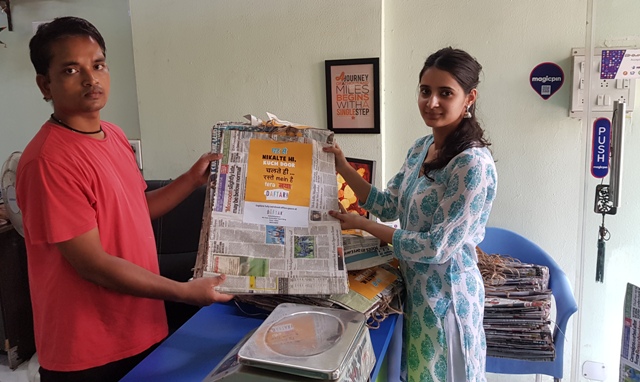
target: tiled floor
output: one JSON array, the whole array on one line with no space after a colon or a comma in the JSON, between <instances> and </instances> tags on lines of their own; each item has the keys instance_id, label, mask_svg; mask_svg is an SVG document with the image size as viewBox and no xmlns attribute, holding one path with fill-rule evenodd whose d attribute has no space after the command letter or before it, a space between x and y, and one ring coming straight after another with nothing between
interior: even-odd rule
<instances>
[{"instance_id":1,"label":"tiled floor","mask_svg":"<svg viewBox=\"0 0 640 382\"><path fill-rule=\"evenodd\" d=\"M0 382L29 382L28 375L28 368L29 362L27 361L20 364L16 370L11 370L8 365L8 361L6 353L0 353Z\"/></svg>"}]
</instances>

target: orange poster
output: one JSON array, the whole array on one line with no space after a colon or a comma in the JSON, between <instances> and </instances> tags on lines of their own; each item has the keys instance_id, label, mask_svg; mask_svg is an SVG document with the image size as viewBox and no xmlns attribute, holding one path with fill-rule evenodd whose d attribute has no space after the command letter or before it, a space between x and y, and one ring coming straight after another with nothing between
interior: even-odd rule
<instances>
[{"instance_id":1,"label":"orange poster","mask_svg":"<svg viewBox=\"0 0 640 382\"><path fill-rule=\"evenodd\" d=\"M269 140L251 139L250 143L246 184L244 221L257 224L284 226L297 226L304 227L308 226L308 212L310 204L312 170L313 160L312 144L293 142L280 142Z\"/></svg>"},{"instance_id":2,"label":"orange poster","mask_svg":"<svg viewBox=\"0 0 640 382\"><path fill-rule=\"evenodd\" d=\"M372 267L374 268L369 268L359 271L353 271L349 272L349 285L352 290L369 299L373 298L397 279L397 276L390 272L380 267Z\"/></svg>"}]
</instances>

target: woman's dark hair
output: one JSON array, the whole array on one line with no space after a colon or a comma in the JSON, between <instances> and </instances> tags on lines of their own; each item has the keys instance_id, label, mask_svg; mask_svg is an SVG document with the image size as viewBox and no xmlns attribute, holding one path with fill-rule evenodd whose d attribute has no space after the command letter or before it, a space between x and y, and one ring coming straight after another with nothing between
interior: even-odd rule
<instances>
[{"instance_id":1,"label":"woman's dark hair","mask_svg":"<svg viewBox=\"0 0 640 382\"><path fill-rule=\"evenodd\" d=\"M42 24L38 27L36 34L31 39L29 44L31 61L35 69L37 74L47 75L52 57L51 46L54 42L62 38L74 36L87 36L93 38L99 45L104 55L106 56L106 48L104 40L99 31L89 22L81 18L73 17L59 17L48 23Z\"/></svg>"},{"instance_id":2,"label":"woman's dark hair","mask_svg":"<svg viewBox=\"0 0 640 382\"><path fill-rule=\"evenodd\" d=\"M476 119L475 102L469 110L472 118L464 118L453 132L447 136L438 155L433 161L423 164L423 172L428 178L433 180L429 175L429 171L440 169L447 165L451 159L463 151L471 147L485 147L491 145L484 136L484 131ZM433 67L447 72L453 76L466 94L479 85L479 77L482 67L473 57L463 50L448 47L438 50L427 58L419 75L419 82L427 70Z\"/></svg>"}]
</instances>

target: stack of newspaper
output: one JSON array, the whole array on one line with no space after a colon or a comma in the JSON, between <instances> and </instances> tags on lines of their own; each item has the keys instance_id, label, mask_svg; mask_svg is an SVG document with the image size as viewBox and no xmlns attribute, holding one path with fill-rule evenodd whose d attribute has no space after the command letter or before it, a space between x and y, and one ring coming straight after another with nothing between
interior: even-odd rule
<instances>
[{"instance_id":1,"label":"stack of newspaper","mask_svg":"<svg viewBox=\"0 0 640 382\"><path fill-rule=\"evenodd\" d=\"M345 260L347 270L359 270L368 268L387 263L393 259L393 252L391 247L385 243L381 243L380 239L365 232L358 234L345 234L344 230L342 233Z\"/></svg>"},{"instance_id":2,"label":"stack of newspaper","mask_svg":"<svg viewBox=\"0 0 640 382\"><path fill-rule=\"evenodd\" d=\"M548 287L549 271L547 267L538 265L522 263L516 260L498 255L487 255L479 251L479 266L484 278L485 294L484 326L487 344L487 356L518 359L532 361L552 361L555 357L555 351L550 323L551 291Z\"/></svg>"},{"instance_id":3,"label":"stack of newspaper","mask_svg":"<svg viewBox=\"0 0 640 382\"><path fill-rule=\"evenodd\" d=\"M397 313L402 313L402 296L404 292L404 283L396 263L392 261L374 267L348 272L350 288L347 294L335 294L323 296L299 295L277 295L259 296L250 294L236 295L235 300L268 311L274 310L280 303L293 303L345 309L359 312L364 314L367 320L367 326L372 329L377 328L382 321L390 314Z\"/></svg>"},{"instance_id":4,"label":"stack of newspaper","mask_svg":"<svg viewBox=\"0 0 640 382\"><path fill-rule=\"evenodd\" d=\"M347 294L335 294L329 297L329 300L346 309L354 310L365 314L368 320L367 325L371 328L376 328L389 314L402 312L402 296L404 292L404 283L400 271L397 266L397 261L395 260L388 263L384 263L377 266L359 270L349 271L349 281L350 289Z\"/></svg>"},{"instance_id":5,"label":"stack of newspaper","mask_svg":"<svg viewBox=\"0 0 640 382\"><path fill-rule=\"evenodd\" d=\"M333 131L283 123L276 118L263 122L251 117L252 123L238 123L220 122L212 128L212 152L223 153L222 159L212 162L210 179L208 183L199 248L193 277L214 277L220 274L226 274L226 281L215 289L227 293L326 295L349 292L339 221L329 215L328 210L338 210L337 185L335 173L334 155L323 151L322 147L333 144Z\"/></svg>"},{"instance_id":6,"label":"stack of newspaper","mask_svg":"<svg viewBox=\"0 0 640 382\"><path fill-rule=\"evenodd\" d=\"M640 349L638 345L640 341L640 288L628 282L624 299L622 326L622 333L620 359L620 373L619 382L630 382L640 380Z\"/></svg>"}]
</instances>

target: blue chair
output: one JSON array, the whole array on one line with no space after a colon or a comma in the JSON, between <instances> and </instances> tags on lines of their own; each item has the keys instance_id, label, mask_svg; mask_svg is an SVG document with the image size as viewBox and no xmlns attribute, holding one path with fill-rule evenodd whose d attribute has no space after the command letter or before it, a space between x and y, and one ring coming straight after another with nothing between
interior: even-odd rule
<instances>
[{"instance_id":1,"label":"blue chair","mask_svg":"<svg viewBox=\"0 0 640 382\"><path fill-rule=\"evenodd\" d=\"M503 228L487 227L485 237L478 247L488 254L498 254L511 256L523 262L547 266L550 274L549 286L554 297L556 310L556 320L553 332L553 341L555 346L556 356L554 361L528 361L504 358L487 357L486 372L505 374L542 374L552 376L556 382L560 381L563 376L563 356L565 341L566 326L569 319L577 310L577 305L567 276L550 255L537 245L523 236Z\"/></svg>"}]
</instances>

